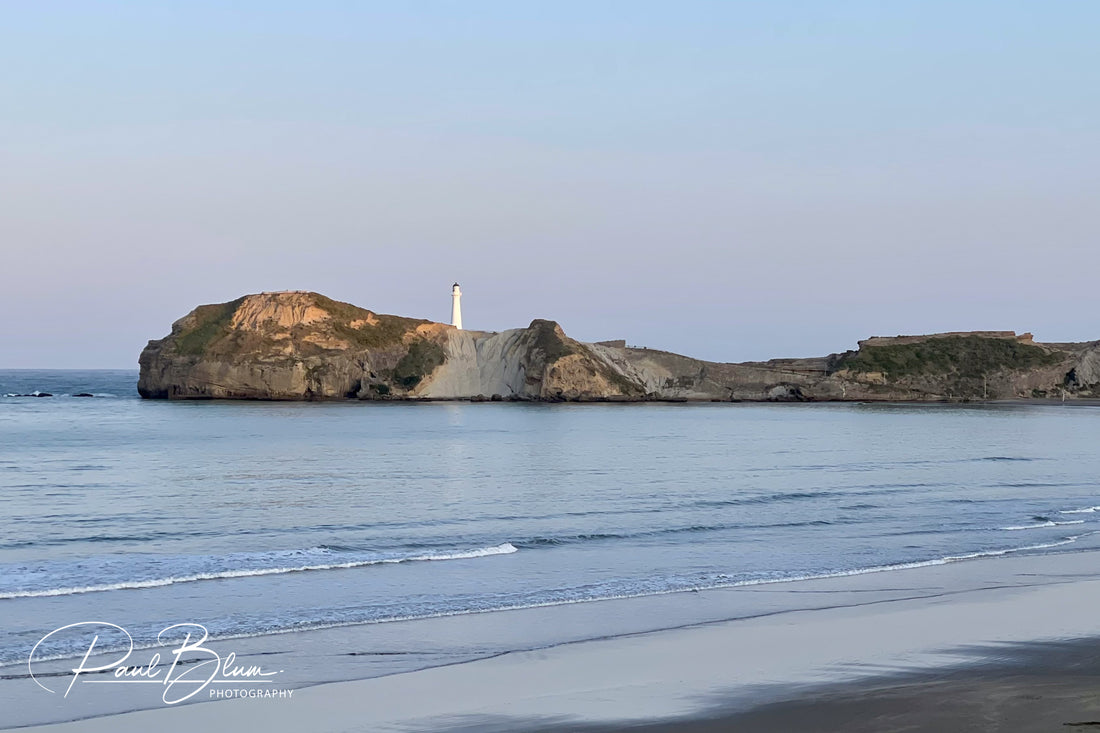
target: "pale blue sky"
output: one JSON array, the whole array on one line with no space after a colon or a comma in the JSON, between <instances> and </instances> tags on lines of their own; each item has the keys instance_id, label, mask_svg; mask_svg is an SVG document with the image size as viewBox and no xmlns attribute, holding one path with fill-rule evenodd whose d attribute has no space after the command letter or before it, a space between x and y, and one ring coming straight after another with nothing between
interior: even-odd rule
<instances>
[{"instance_id":1,"label":"pale blue sky","mask_svg":"<svg viewBox=\"0 0 1100 733\"><path fill-rule=\"evenodd\" d=\"M462 282L466 327L497 330L551 317L580 340L615 338L717 360L816 355L850 348L867 335L981 328L1028 330L1049 341L1100 339L1095 301L1100 270L1100 4L1092 0L1041 2L559 2L534 3L0 2L0 305L0 367L128 367L148 338L159 338L191 307L263 290L311 289L379 311L446 321L451 281Z\"/></svg>"}]
</instances>

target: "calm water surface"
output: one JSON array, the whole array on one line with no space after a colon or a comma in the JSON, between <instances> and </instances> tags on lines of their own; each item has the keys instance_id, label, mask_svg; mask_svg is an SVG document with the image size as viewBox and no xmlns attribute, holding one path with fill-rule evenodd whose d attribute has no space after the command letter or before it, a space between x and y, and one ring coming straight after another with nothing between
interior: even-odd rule
<instances>
[{"instance_id":1,"label":"calm water surface","mask_svg":"<svg viewBox=\"0 0 1100 733\"><path fill-rule=\"evenodd\" d=\"M320 404L141 401L135 394L136 372L52 372L0 371L0 395L49 391L54 397L0 396L0 621L0 664L25 663L30 647L50 629L87 618L109 619L134 633L154 636L168 622L201 621L218 637L582 601L866 570L1005 552L1056 552L1094 547L1100 520L1099 412L1096 408L1051 406L752 405ZM60 640L38 653L62 656L80 651Z\"/></svg>"}]
</instances>

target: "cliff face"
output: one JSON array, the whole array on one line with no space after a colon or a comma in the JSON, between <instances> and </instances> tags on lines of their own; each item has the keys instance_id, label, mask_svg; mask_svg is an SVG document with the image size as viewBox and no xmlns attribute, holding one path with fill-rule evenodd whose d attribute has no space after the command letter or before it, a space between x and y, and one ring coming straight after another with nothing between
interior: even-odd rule
<instances>
[{"instance_id":1,"label":"cliff face","mask_svg":"<svg viewBox=\"0 0 1100 733\"><path fill-rule=\"evenodd\" d=\"M444 324L375 313L310 292L295 291L245 296L229 303L201 306L175 323L169 336L149 343L140 356L139 394L148 398L190 399L219 398L304 400L323 399L463 398L477 396L545 400L641 397L641 387L624 379L587 346L566 337L557 324L536 319L528 328L496 333L460 331Z\"/></svg>"},{"instance_id":2,"label":"cliff face","mask_svg":"<svg viewBox=\"0 0 1100 733\"><path fill-rule=\"evenodd\" d=\"M554 321L535 320L526 328L494 333L458 330L448 325L375 313L310 292L295 291L245 296L229 303L201 306L174 324L168 337L150 342L140 356L139 394L148 398L189 399L217 398L304 400L327 399L458 399L475 398L541 400L748 400L771 401L846 400L938 401L942 400L1100 397L1100 342L1077 344L1036 344L1028 333L1018 337L1013 332L975 332L867 339L854 351L817 358L729 364L706 362L667 352L627 347L621 340L587 344L568 338Z\"/></svg>"},{"instance_id":3,"label":"cliff face","mask_svg":"<svg viewBox=\"0 0 1100 733\"><path fill-rule=\"evenodd\" d=\"M445 356L442 364L415 394L422 397L447 398L489 395L546 400L570 400L604 398L640 398L646 394L641 383L626 378L605 358L590 346L568 338L555 322L535 319L527 328L490 334L450 329L444 344Z\"/></svg>"}]
</instances>

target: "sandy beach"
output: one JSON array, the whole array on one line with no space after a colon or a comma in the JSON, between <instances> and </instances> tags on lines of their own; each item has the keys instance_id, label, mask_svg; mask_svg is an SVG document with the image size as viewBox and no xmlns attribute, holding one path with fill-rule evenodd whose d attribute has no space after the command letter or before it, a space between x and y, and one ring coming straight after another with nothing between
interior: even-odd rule
<instances>
[{"instance_id":1,"label":"sandy beach","mask_svg":"<svg viewBox=\"0 0 1100 733\"><path fill-rule=\"evenodd\" d=\"M1066 725L1087 728L1100 718L1100 641L1100 550L1037 556L1009 556L841 577L611 601L622 615L644 617L651 604L698 605L694 615L711 619L678 627L593 639L364 680L297 688L290 700L235 699L137 711L27 729L84 732L147 728L163 731L218 730L258 726L271 731L510 730L1053 730ZM518 614L533 614L537 623L570 623L570 616L596 604L577 605L480 615L446 623L515 623ZM369 626L350 633L371 634Z\"/></svg>"}]
</instances>

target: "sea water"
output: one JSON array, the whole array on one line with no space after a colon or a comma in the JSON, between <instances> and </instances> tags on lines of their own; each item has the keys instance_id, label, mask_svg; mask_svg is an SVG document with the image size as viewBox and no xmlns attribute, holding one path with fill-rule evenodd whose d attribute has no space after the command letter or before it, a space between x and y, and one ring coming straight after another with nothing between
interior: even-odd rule
<instances>
[{"instance_id":1,"label":"sea water","mask_svg":"<svg viewBox=\"0 0 1100 733\"><path fill-rule=\"evenodd\" d=\"M0 665L25 665L31 649L50 630L83 620L104 619L125 627L135 638L153 638L168 622L195 621L222 639L610 599L890 569L1005 553L1062 552L1096 546L1100 506L1097 408L1066 406L839 404L648 404L167 402L140 400L132 371L2 371L0 395ZM85 650L61 635L35 650L43 658L79 655Z\"/></svg>"}]
</instances>

